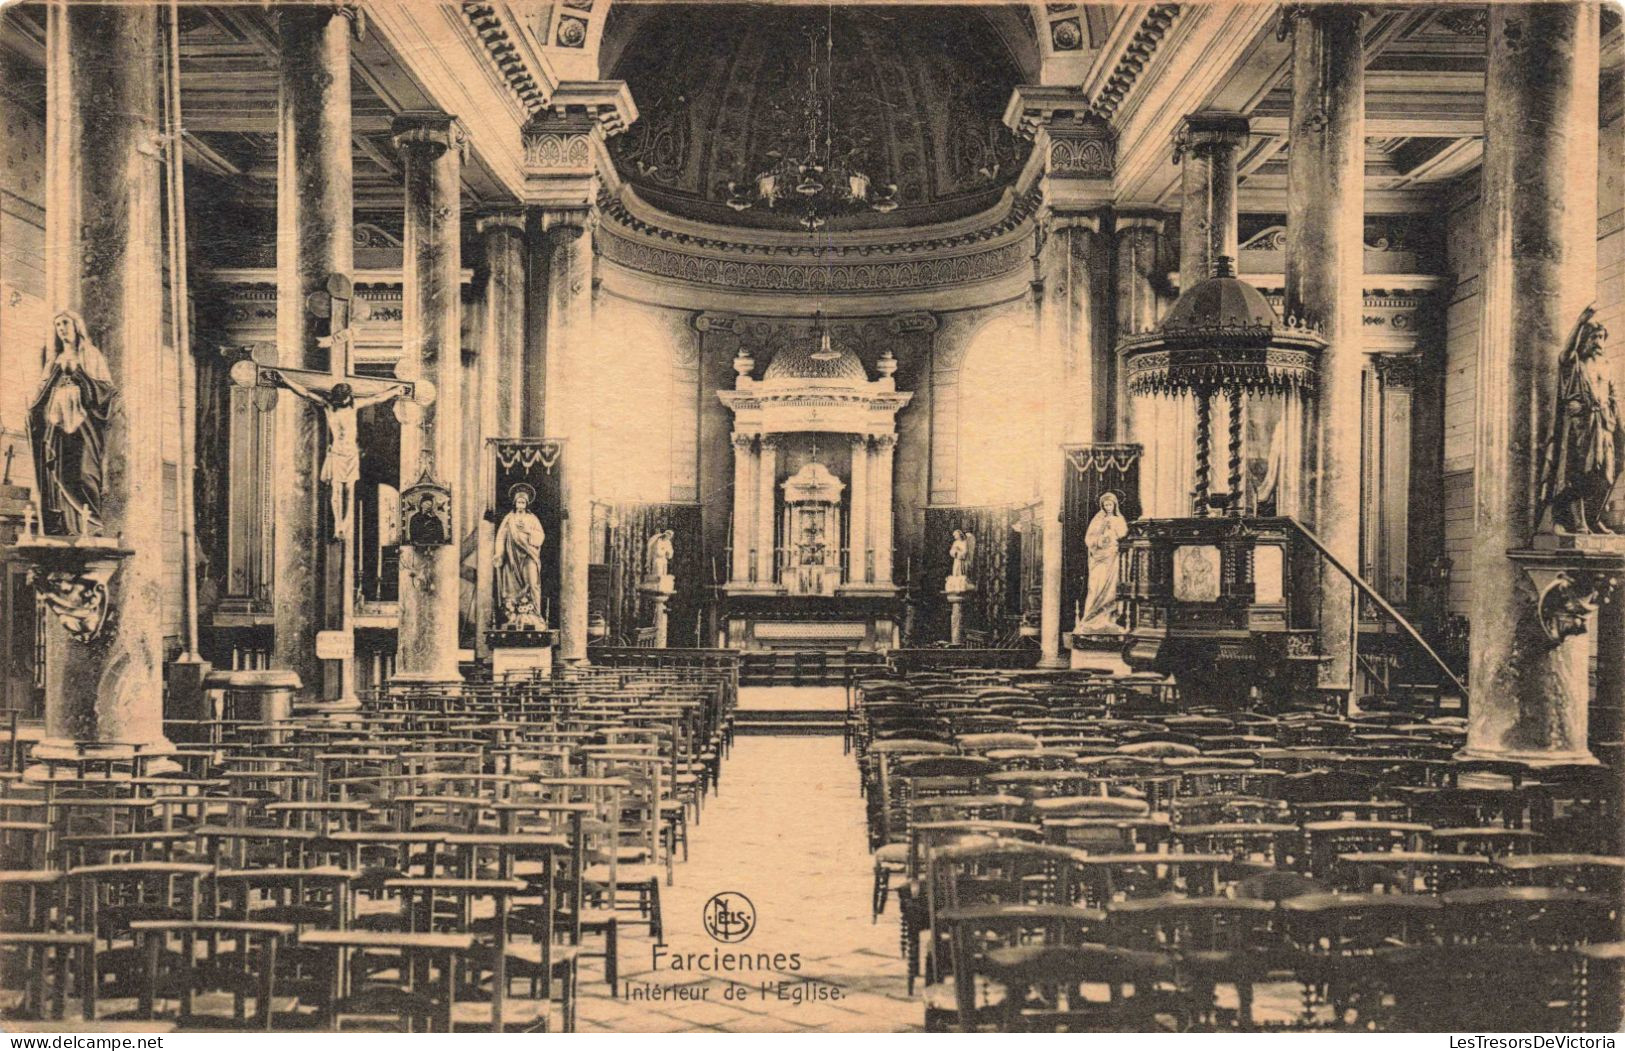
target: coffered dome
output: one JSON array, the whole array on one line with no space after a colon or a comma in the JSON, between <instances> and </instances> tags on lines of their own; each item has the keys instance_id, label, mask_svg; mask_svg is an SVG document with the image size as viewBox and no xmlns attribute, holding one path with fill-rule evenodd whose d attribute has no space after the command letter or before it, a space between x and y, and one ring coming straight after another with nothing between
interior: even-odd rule
<instances>
[{"instance_id":1,"label":"coffered dome","mask_svg":"<svg viewBox=\"0 0 1625 1051\"><path fill-rule=\"evenodd\" d=\"M770 229L799 229L792 194L773 208L759 202L744 210L728 185L752 186L757 177L785 160L800 160L810 149L806 99L816 98L827 133L814 147L819 159L868 176L877 195L896 185L894 211L864 209L830 218L828 230L908 226L960 218L990 208L1017 177L1031 148L1001 123L1012 88L1026 78L1009 42L1008 14L978 7L835 7L656 5L616 5L614 17L635 26L627 40L614 42L607 76L628 81L641 118L610 145L616 166L641 198L658 208L689 219Z\"/></svg>"}]
</instances>

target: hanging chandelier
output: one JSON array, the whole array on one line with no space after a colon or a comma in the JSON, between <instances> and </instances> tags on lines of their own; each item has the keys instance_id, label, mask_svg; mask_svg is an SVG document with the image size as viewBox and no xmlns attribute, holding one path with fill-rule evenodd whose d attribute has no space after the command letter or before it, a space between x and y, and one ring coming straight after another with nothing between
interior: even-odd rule
<instances>
[{"instance_id":1,"label":"hanging chandelier","mask_svg":"<svg viewBox=\"0 0 1625 1051\"><path fill-rule=\"evenodd\" d=\"M726 205L739 213L759 207L796 213L798 223L811 232L823 228L831 217L871 211L885 213L898 208L896 183L878 183L854 161L855 148L844 158L835 157L833 121L833 38L832 17L827 19L823 39L825 54L825 91L820 91L818 71L818 32L807 30L809 53L806 90L799 107L807 133L804 149L776 148L767 154L774 162L749 182L728 182Z\"/></svg>"}]
</instances>

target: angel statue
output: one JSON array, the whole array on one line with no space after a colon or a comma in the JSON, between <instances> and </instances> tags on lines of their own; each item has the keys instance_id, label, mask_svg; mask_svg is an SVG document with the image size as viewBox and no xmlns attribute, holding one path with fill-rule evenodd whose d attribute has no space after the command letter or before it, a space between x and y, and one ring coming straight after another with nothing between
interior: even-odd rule
<instances>
[{"instance_id":1,"label":"angel statue","mask_svg":"<svg viewBox=\"0 0 1625 1051\"><path fill-rule=\"evenodd\" d=\"M951 577L966 577L972 564L975 548L975 537L973 533L955 528L953 532L954 539L949 552L952 562Z\"/></svg>"},{"instance_id":2,"label":"angel statue","mask_svg":"<svg viewBox=\"0 0 1625 1051\"><path fill-rule=\"evenodd\" d=\"M1086 528L1085 543L1087 551L1087 591L1078 630L1086 632L1121 632L1123 627L1115 620L1119 575L1119 544L1128 534L1128 525L1121 511L1117 494L1108 490L1099 497L1099 510Z\"/></svg>"},{"instance_id":3,"label":"angel statue","mask_svg":"<svg viewBox=\"0 0 1625 1051\"><path fill-rule=\"evenodd\" d=\"M1622 420L1617 391L1603 354L1608 332L1601 323L1593 321L1595 306L1584 309L1559 359L1557 403L1546 438L1537 482L1537 518L1550 511L1554 533L1612 533L1605 519L1609 497L1621 473L1621 453L1625 446L1625 424Z\"/></svg>"},{"instance_id":4,"label":"angel statue","mask_svg":"<svg viewBox=\"0 0 1625 1051\"><path fill-rule=\"evenodd\" d=\"M670 561L674 556L673 529L656 530L649 538L646 544L647 563L649 568L648 575L652 578L662 578L670 574Z\"/></svg>"}]
</instances>

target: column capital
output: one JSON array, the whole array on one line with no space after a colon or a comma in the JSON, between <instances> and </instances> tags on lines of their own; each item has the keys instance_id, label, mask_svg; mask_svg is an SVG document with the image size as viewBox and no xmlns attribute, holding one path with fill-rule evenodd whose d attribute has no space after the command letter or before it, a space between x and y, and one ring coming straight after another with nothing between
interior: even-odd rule
<instances>
[{"instance_id":1,"label":"column capital","mask_svg":"<svg viewBox=\"0 0 1625 1051\"><path fill-rule=\"evenodd\" d=\"M394 147L403 153L415 148L426 149L433 158L437 157L454 148L466 160L467 136L459 121L453 116L437 111L404 111L396 116L390 128Z\"/></svg>"},{"instance_id":2,"label":"column capital","mask_svg":"<svg viewBox=\"0 0 1625 1051\"><path fill-rule=\"evenodd\" d=\"M528 202L546 206L583 206L595 203L602 180L614 184L619 177L604 145L607 139L624 131L639 115L624 81L570 81L559 84L546 108L532 116L521 129Z\"/></svg>"},{"instance_id":3,"label":"column capital","mask_svg":"<svg viewBox=\"0 0 1625 1051\"><path fill-rule=\"evenodd\" d=\"M1166 221L1162 216L1144 215L1118 215L1115 220L1115 230L1120 235L1139 230L1148 230L1155 234L1162 234L1166 227Z\"/></svg>"},{"instance_id":4,"label":"column capital","mask_svg":"<svg viewBox=\"0 0 1625 1051\"><path fill-rule=\"evenodd\" d=\"M1074 122L1089 115L1090 109L1087 97L1079 89L1056 85L1040 85L1026 84L1015 87L1003 115L1003 122L1021 138L1034 139L1040 130L1058 122L1070 121Z\"/></svg>"},{"instance_id":5,"label":"column capital","mask_svg":"<svg viewBox=\"0 0 1625 1051\"><path fill-rule=\"evenodd\" d=\"M1384 387L1408 389L1415 386L1422 363L1422 354L1418 352L1398 352L1396 353L1380 353L1371 355L1372 364L1381 383Z\"/></svg>"},{"instance_id":6,"label":"column capital","mask_svg":"<svg viewBox=\"0 0 1625 1051\"><path fill-rule=\"evenodd\" d=\"M737 315L710 311L701 311L692 317L692 325L695 330L703 333L710 332L735 333L739 319Z\"/></svg>"},{"instance_id":7,"label":"column capital","mask_svg":"<svg viewBox=\"0 0 1625 1051\"><path fill-rule=\"evenodd\" d=\"M497 209L485 212L478 216L476 223L476 231L482 235L501 229L510 229L524 235L526 228L526 217L523 209L515 207Z\"/></svg>"},{"instance_id":8,"label":"column capital","mask_svg":"<svg viewBox=\"0 0 1625 1051\"><path fill-rule=\"evenodd\" d=\"M1250 136L1250 122L1244 114L1226 111L1204 111L1187 115L1181 122L1174 136L1172 160L1177 166L1187 152L1194 154L1207 152L1234 151L1246 146Z\"/></svg>"},{"instance_id":9,"label":"column capital","mask_svg":"<svg viewBox=\"0 0 1625 1051\"><path fill-rule=\"evenodd\" d=\"M734 448L747 453L753 446L757 436L751 433L739 432L735 431L731 436L731 442Z\"/></svg>"},{"instance_id":10,"label":"column capital","mask_svg":"<svg viewBox=\"0 0 1625 1051\"><path fill-rule=\"evenodd\" d=\"M591 205L549 207L539 210L540 228L544 235L556 230L590 235L598 226L599 216L597 208Z\"/></svg>"},{"instance_id":11,"label":"column capital","mask_svg":"<svg viewBox=\"0 0 1625 1051\"><path fill-rule=\"evenodd\" d=\"M895 448L898 440L897 434L892 433L872 435L870 438L877 452L889 452Z\"/></svg>"},{"instance_id":12,"label":"column capital","mask_svg":"<svg viewBox=\"0 0 1625 1051\"><path fill-rule=\"evenodd\" d=\"M765 434L760 437L760 445L763 452L775 451L780 447L783 442L783 436L776 434Z\"/></svg>"},{"instance_id":13,"label":"column capital","mask_svg":"<svg viewBox=\"0 0 1625 1051\"><path fill-rule=\"evenodd\" d=\"M938 320L934 314L926 311L917 311L893 315L887 321L887 329L894 334L900 334L923 332L927 333L935 332L939 326Z\"/></svg>"},{"instance_id":14,"label":"column capital","mask_svg":"<svg viewBox=\"0 0 1625 1051\"><path fill-rule=\"evenodd\" d=\"M1277 28L1277 40L1284 41L1289 38L1300 20L1307 19L1323 25L1328 22L1346 20L1358 24L1368 12L1367 6L1356 4L1307 3L1294 3L1283 6Z\"/></svg>"},{"instance_id":15,"label":"column capital","mask_svg":"<svg viewBox=\"0 0 1625 1051\"><path fill-rule=\"evenodd\" d=\"M329 20L335 17L343 17L350 22L352 35L359 41L365 34L365 15L358 4L349 0L331 0L326 3L288 5L278 6L273 12L274 21L278 27L299 22L310 22L318 19Z\"/></svg>"},{"instance_id":16,"label":"column capital","mask_svg":"<svg viewBox=\"0 0 1625 1051\"><path fill-rule=\"evenodd\" d=\"M855 448L862 448L866 450L871 439L869 435L861 433L850 433L847 437L851 445Z\"/></svg>"}]
</instances>

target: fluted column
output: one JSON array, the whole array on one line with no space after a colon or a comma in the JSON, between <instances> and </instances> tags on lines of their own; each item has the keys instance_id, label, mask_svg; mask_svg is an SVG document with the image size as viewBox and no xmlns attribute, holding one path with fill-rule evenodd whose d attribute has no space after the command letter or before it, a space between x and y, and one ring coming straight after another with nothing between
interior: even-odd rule
<instances>
[{"instance_id":1,"label":"fluted column","mask_svg":"<svg viewBox=\"0 0 1625 1051\"><path fill-rule=\"evenodd\" d=\"M868 582L869 521L870 509L869 440L866 435L852 435L851 440L851 465L849 531L848 546L850 550L849 584L862 584Z\"/></svg>"},{"instance_id":2,"label":"fluted column","mask_svg":"<svg viewBox=\"0 0 1625 1051\"><path fill-rule=\"evenodd\" d=\"M1305 508L1325 545L1348 566L1359 565L1361 456L1361 388L1366 355L1362 342L1363 210L1365 139L1363 10L1353 5L1302 5L1289 13L1293 50L1285 290L1286 312L1321 327L1327 343L1322 355L1318 395L1305 445ZM1352 692L1358 631L1353 586L1330 564L1321 560L1309 596L1317 607L1322 689L1346 697Z\"/></svg>"},{"instance_id":3,"label":"fluted column","mask_svg":"<svg viewBox=\"0 0 1625 1051\"><path fill-rule=\"evenodd\" d=\"M873 437L873 490L875 494L873 518L875 528L872 543L874 551L874 579L876 583L889 587L893 585L893 556L895 503L893 489L893 465L897 439L896 434L884 434Z\"/></svg>"},{"instance_id":4,"label":"fluted column","mask_svg":"<svg viewBox=\"0 0 1625 1051\"><path fill-rule=\"evenodd\" d=\"M481 510L477 528L475 617L476 649L484 652L484 632L492 628L495 597L493 558L495 526L482 512L493 505L491 458L484 439L520 435L522 410L526 320L525 219L522 210L510 209L483 215L476 224L484 246L487 277L484 296L483 329L478 370L479 390L467 399L467 411L480 417L475 480L480 490L474 505Z\"/></svg>"},{"instance_id":5,"label":"fluted column","mask_svg":"<svg viewBox=\"0 0 1625 1051\"><path fill-rule=\"evenodd\" d=\"M751 575L752 537L755 529L753 480L756 472L754 444L754 436L735 432L731 440L734 458L734 475L731 564L730 581L735 584L747 584Z\"/></svg>"},{"instance_id":6,"label":"fluted column","mask_svg":"<svg viewBox=\"0 0 1625 1051\"><path fill-rule=\"evenodd\" d=\"M331 353L317 344L329 324L306 308L310 295L325 290L331 274L350 275L353 268L351 45L358 15L353 7L338 5L292 5L277 8L279 94L277 288L277 363L322 371L332 369ZM343 545L333 539L324 482L319 481L324 416L299 399L281 392L275 413L273 664L301 677L301 699L342 709L355 708L352 661L321 661L315 653L318 632L346 626L354 590L344 579Z\"/></svg>"},{"instance_id":7,"label":"fluted column","mask_svg":"<svg viewBox=\"0 0 1625 1051\"><path fill-rule=\"evenodd\" d=\"M1466 755L1538 763L1591 761L1587 746L1588 652L1584 574L1559 562L1571 580L1544 573L1544 581L1509 557L1509 552L1544 545L1554 557L1566 554L1535 500L1542 445L1557 401L1564 348L1583 310L1597 294L1597 216L1599 9L1592 3L1490 5L1484 156L1481 189L1482 298L1476 407L1475 514L1471 559L1470 718ZM1587 536L1584 546L1606 551L1617 538ZM1597 635L1598 647L1620 646L1621 635ZM1597 631L1606 620L1597 616L1589 627Z\"/></svg>"},{"instance_id":8,"label":"fluted column","mask_svg":"<svg viewBox=\"0 0 1625 1051\"><path fill-rule=\"evenodd\" d=\"M82 352L84 374L104 382L110 410L103 426L99 502L89 521L78 515L46 518L47 531L116 552L100 603L99 632L84 638L84 624L46 616L46 737L32 750L36 759L161 755L173 750L162 729L164 483L161 455L164 416L174 408L162 398L162 257L157 69L153 58L160 46L155 6L54 3L46 8L46 291L50 310L81 313L85 329L78 335L99 350ZM98 607L73 589L49 591L46 601L93 614ZM54 344L55 323L39 336ZM54 501L36 489L35 497L48 508ZM33 383L34 375L4 382Z\"/></svg>"},{"instance_id":9,"label":"fluted column","mask_svg":"<svg viewBox=\"0 0 1625 1051\"><path fill-rule=\"evenodd\" d=\"M587 659L588 577L590 558L592 483L592 360L595 344L591 279L592 255L589 212L583 211L550 211L544 215L545 234L548 239L547 351L548 359L547 426L551 436L566 438L565 465L561 474L560 658L569 663Z\"/></svg>"},{"instance_id":10,"label":"fluted column","mask_svg":"<svg viewBox=\"0 0 1625 1051\"><path fill-rule=\"evenodd\" d=\"M757 568L756 576L758 584L764 587L771 587L777 583L775 571L775 518L779 437L765 434L760 441L760 453L758 459L758 488L756 504L757 518L756 530Z\"/></svg>"},{"instance_id":11,"label":"fluted column","mask_svg":"<svg viewBox=\"0 0 1625 1051\"><path fill-rule=\"evenodd\" d=\"M453 117L437 113L411 113L395 118L394 143L402 158L405 204L403 288L403 344L412 373L435 387L434 402L414 413L419 419L402 427L400 439L400 478L404 496L423 483L455 484L459 473L462 412L460 257L461 230L460 187L464 136ZM411 536L403 536L400 551L400 609L395 680L457 682L460 563L457 540L461 530L455 498L446 506L451 521L443 544L413 545Z\"/></svg>"}]
</instances>

